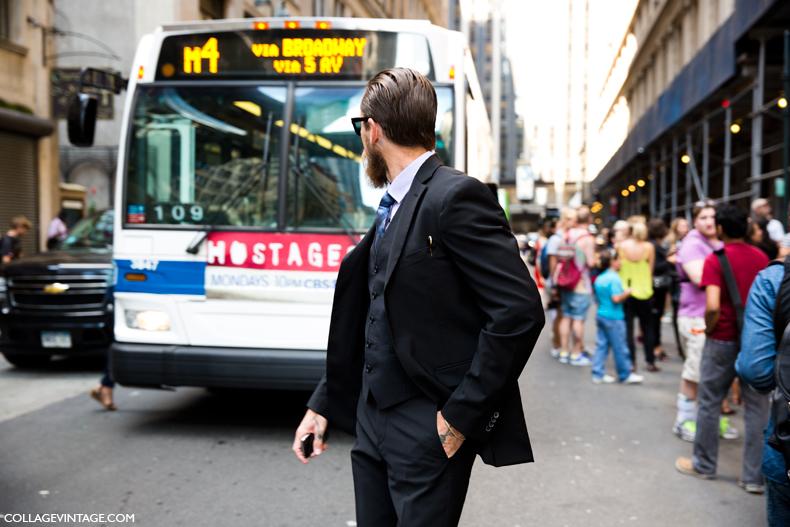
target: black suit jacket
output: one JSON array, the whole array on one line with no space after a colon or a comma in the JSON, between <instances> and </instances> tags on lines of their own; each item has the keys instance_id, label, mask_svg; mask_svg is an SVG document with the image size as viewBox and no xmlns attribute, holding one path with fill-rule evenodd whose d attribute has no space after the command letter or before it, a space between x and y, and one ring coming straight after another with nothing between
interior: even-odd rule
<instances>
[{"instance_id":1,"label":"black suit jacket","mask_svg":"<svg viewBox=\"0 0 790 527\"><path fill-rule=\"evenodd\" d=\"M499 466L533 461L517 382L545 322L538 291L519 255L517 245L504 214L491 191L484 184L442 164L435 154L424 162L399 208L385 284L384 295L396 355L410 378L440 408L446 420L463 433L487 464ZM364 360L364 330L369 301L367 264L374 234L372 228L340 266L334 297L328 342L326 373L307 406L329 419L329 425L354 433Z\"/></svg>"}]
</instances>

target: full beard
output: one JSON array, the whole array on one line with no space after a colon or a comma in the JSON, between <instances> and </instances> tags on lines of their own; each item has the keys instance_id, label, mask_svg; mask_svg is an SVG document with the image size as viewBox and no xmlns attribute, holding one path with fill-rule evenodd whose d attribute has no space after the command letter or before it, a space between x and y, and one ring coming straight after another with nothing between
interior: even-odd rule
<instances>
[{"instance_id":1,"label":"full beard","mask_svg":"<svg viewBox=\"0 0 790 527\"><path fill-rule=\"evenodd\" d=\"M383 188L388 184L387 171L387 166L383 155L376 149L372 147L365 148L365 158L366 162L365 169L368 179L375 188Z\"/></svg>"}]
</instances>

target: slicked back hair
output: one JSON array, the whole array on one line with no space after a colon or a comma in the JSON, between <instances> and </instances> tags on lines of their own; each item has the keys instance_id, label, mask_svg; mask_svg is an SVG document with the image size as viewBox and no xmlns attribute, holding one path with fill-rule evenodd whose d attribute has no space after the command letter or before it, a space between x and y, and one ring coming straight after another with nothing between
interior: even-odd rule
<instances>
[{"instance_id":1,"label":"slicked back hair","mask_svg":"<svg viewBox=\"0 0 790 527\"><path fill-rule=\"evenodd\" d=\"M387 138L397 145L408 147L421 147L432 151L435 147L435 125L437 109L437 99L435 91L429 80L417 71L407 68L390 68L377 73L367 84L360 106L363 115L371 118L381 126Z\"/></svg>"}]
</instances>

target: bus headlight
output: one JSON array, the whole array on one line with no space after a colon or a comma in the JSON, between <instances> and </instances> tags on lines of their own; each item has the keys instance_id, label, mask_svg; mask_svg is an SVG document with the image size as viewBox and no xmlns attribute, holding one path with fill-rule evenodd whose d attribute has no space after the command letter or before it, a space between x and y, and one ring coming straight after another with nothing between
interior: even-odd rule
<instances>
[{"instance_id":1,"label":"bus headlight","mask_svg":"<svg viewBox=\"0 0 790 527\"><path fill-rule=\"evenodd\" d=\"M126 323L129 328L147 331L170 331L171 327L171 322L170 317L167 312L152 310L126 310L125 315Z\"/></svg>"}]
</instances>

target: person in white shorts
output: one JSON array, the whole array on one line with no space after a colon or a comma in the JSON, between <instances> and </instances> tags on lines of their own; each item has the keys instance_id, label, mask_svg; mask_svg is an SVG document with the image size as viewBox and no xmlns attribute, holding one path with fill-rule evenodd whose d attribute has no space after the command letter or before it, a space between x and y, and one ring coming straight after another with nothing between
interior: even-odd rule
<instances>
[{"instance_id":1,"label":"person in white shorts","mask_svg":"<svg viewBox=\"0 0 790 527\"><path fill-rule=\"evenodd\" d=\"M697 391L700 375L700 365L703 348L705 344L705 291L699 287L705 258L722 245L716 236L715 205L711 202L697 202L693 209L693 229L685 236L677 254L677 269L680 280L680 303L678 313L678 327L682 346L685 351L686 357L682 370L680 387L677 399L677 411L673 432L683 440L693 442L696 430L697 404ZM738 433L729 428L729 422L723 417L724 427L723 436L728 437Z\"/></svg>"}]
</instances>

